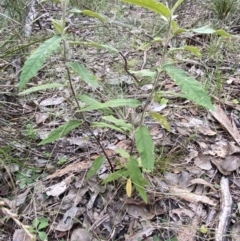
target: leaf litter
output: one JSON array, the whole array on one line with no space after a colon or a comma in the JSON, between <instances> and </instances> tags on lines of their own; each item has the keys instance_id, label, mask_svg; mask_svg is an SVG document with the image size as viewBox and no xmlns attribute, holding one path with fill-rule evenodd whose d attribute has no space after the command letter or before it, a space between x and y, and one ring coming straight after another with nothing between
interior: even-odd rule
<instances>
[{"instance_id":1,"label":"leaf litter","mask_svg":"<svg viewBox=\"0 0 240 241\"><path fill-rule=\"evenodd\" d=\"M48 230L50 240L70 237L71 241L78 240L132 240L145 239L154 240L153 237L166 240L207 240L215 234L211 231L216 229L216 234L224 235L224 231L229 225L224 223L221 229L221 221L228 221L223 215L221 220L217 215L225 213L224 208L228 207L227 212L229 216L233 213L230 209L231 205L226 199L226 194L238 203L238 189L240 185L238 178L240 162L238 157L239 153L239 131L235 120L229 117L228 109L215 104L215 111L210 112L217 122L187 101L175 98L173 103L162 104L152 103L149 110L156 110L166 117L171 125L171 132L166 131L159 123L152 120L146 120L153 139L157 145L156 153L165 161L176 153L163 173L161 161L154 175L146 175L152 185L146 189L149 203L145 203L134 193L132 198L126 196L124 188L120 182L101 185L101 175L109 173L109 166L105 163L101 172L91 180L86 181L86 174L95 158L103 153L92 143L90 134L84 129L74 131L71 135L63 138L55 145L51 144L45 147L34 147L40 158L44 152L52 154L48 161L55 163L57 154L65 154L67 160L62 166L58 166L54 172L50 173L46 170L40 172L38 181L24 190L17 187L15 199L11 200L10 195L4 195L5 204L9 210L17 212L16 207L25 208L26 217L22 219L26 224L30 224L36 209L42 215L46 214L50 216L51 226ZM20 103L19 109L29 106L27 112L34 116L37 130L42 140L44 131L49 133L51 128L59 126L62 121L57 121L59 112L66 120L75 115L72 105L64 95L46 92L44 98L37 98L33 102L39 106L40 110L31 103ZM138 93L131 85L131 78L114 73L114 68L120 68L105 51L100 51L101 56L105 57L105 62L100 62L94 49L91 57L88 52L82 53L82 58L86 58L86 66L95 65L99 77L107 75L105 81L119 89L119 84L126 84L134 95L144 96L150 87L142 88L142 92ZM119 154L115 148L129 149L131 141L125 139L117 133L106 130L96 130L97 136L102 139L110 158L115 157ZM234 215L230 223L230 234L233 240L238 240L239 225ZM27 232L15 228L12 223L6 220L8 227L14 232L13 241L22 240ZM129 15L135 16L135 12L144 20L150 19L148 14L143 10L133 8L129 10ZM193 64L189 71L201 77L204 71ZM179 91L177 86L170 82L166 83L165 90ZM1 205L0 208L4 214L10 218L14 216ZM25 116L13 125L17 130ZM94 39L94 32L85 32L86 36ZM10 179L14 172L5 173L4 178ZM156 61L149 51L147 56L152 62ZM237 106L231 104L231 111L240 110ZM200 36L193 35L197 41L205 41ZM141 56L137 56L139 61L135 67L141 66ZM95 121L98 117L92 113L91 120ZM229 180L232 185L226 183L222 184L222 180ZM134 53L129 53L129 59L133 59ZM41 172L47 174L42 179L40 176ZM75 78L75 87L80 89ZM80 86L91 90L89 86ZM62 69L59 65L56 70ZM4 228L1 222L0 229ZM19 211L18 215L24 214Z\"/></svg>"}]
</instances>

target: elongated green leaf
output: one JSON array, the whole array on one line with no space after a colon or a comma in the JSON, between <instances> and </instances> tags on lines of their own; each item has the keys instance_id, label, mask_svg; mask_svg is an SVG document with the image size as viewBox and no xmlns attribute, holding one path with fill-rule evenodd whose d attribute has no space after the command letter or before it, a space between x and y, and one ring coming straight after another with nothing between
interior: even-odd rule
<instances>
[{"instance_id":1,"label":"elongated green leaf","mask_svg":"<svg viewBox=\"0 0 240 241\"><path fill-rule=\"evenodd\" d=\"M63 23L63 21L61 20L52 19L52 23L57 33L60 34L62 33L64 28Z\"/></svg>"},{"instance_id":2,"label":"elongated green leaf","mask_svg":"<svg viewBox=\"0 0 240 241\"><path fill-rule=\"evenodd\" d=\"M104 180L103 181L102 183L105 184L117 179L122 177L126 177L130 175L129 174L128 171L124 169L121 169L111 174Z\"/></svg>"},{"instance_id":3,"label":"elongated green leaf","mask_svg":"<svg viewBox=\"0 0 240 241\"><path fill-rule=\"evenodd\" d=\"M184 50L192 52L193 54L200 58L201 58L202 55L199 50L198 47L192 46L186 45L188 46L184 46Z\"/></svg>"},{"instance_id":4,"label":"elongated green leaf","mask_svg":"<svg viewBox=\"0 0 240 241\"><path fill-rule=\"evenodd\" d=\"M125 133L123 132L125 131L120 128L114 125L103 122L94 122L90 125L93 127L107 128L115 130L121 133Z\"/></svg>"},{"instance_id":5,"label":"elongated green leaf","mask_svg":"<svg viewBox=\"0 0 240 241\"><path fill-rule=\"evenodd\" d=\"M64 87L64 85L57 83L53 83L51 84L46 84L30 88L26 90L19 93L18 95L20 96L35 92L48 89L55 88Z\"/></svg>"},{"instance_id":6,"label":"elongated green leaf","mask_svg":"<svg viewBox=\"0 0 240 241\"><path fill-rule=\"evenodd\" d=\"M139 168L137 160L132 157L130 157L127 162L127 169L131 179L134 185L134 186L138 192L141 197L144 201L146 203L148 202L147 197L146 191L144 186L149 184L147 180L143 178L140 168Z\"/></svg>"},{"instance_id":7,"label":"elongated green leaf","mask_svg":"<svg viewBox=\"0 0 240 241\"><path fill-rule=\"evenodd\" d=\"M107 21L106 18L102 17L101 15L96 12L89 10L80 10L76 8L71 9L69 12L72 13L81 13L90 17L93 17L98 19L104 22Z\"/></svg>"},{"instance_id":8,"label":"elongated green leaf","mask_svg":"<svg viewBox=\"0 0 240 241\"><path fill-rule=\"evenodd\" d=\"M135 71L130 71L131 73L137 75L135 76L144 77L148 77L155 78L156 76L156 71L153 71L149 69L141 69L143 70Z\"/></svg>"},{"instance_id":9,"label":"elongated green leaf","mask_svg":"<svg viewBox=\"0 0 240 241\"><path fill-rule=\"evenodd\" d=\"M216 31L208 25L206 26L204 26L199 28L193 29L193 33L194 32L202 34L212 34Z\"/></svg>"},{"instance_id":10,"label":"elongated green leaf","mask_svg":"<svg viewBox=\"0 0 240 241\"><path fill-rule=\"evenodd\" d=\"M113 123L117 126L124 130L133 131L133 125L129 123L126 123L124 120L115 118L114 116L104 116L101 118L105 120Z\"/></svg>"},{"instance_id":11,"label":"elongated green leaf","mask_svg":"<svg viewBox=\"0 0 240 241\"><path fill-rule=\"evenodd\" d=\"M131 156L129 154L126 150L118 148L114 150L117 151L115 152L121 154L119 155L125 158L129 158Z\"/></svg>"},{"instance_id":12,"label":"elongated green leaf","mask_svg":"<svg viewBox=\"0 0 240 241\"><path fill-rule=\"evenodd\" d=\"M41 141L38 145L42 145L50 143L55 141L66 135L72 130L78 127L81 123L79 120L71 120L69 121L63 125L54 130L49 134L47 138Z\"/></svg>"},{"instance_id":13,"label":"elongated green leaf","mask_svg":"<svg viewBox=\"0 0 240 241\"><path fill-rule=\"evenodd\" d=\"M104 161L104 157L102 156L97 157L93 162L92 165L87 174L87 180L89 179L97 173L97 172L101 167Z\"/></svg>"},{"instance_id":14,"label":"elongated green leaf","mask_svg":"<svg viewBox=\"0 0 240 241\"><path fill-rule=\"evenodd\" d=\"M154 112L150 112L149 114L156 120L161 124L161 126L170 132L170 126L166 118L167 117L165 117L162 115L158 113Z\"/></svg>"},{"instance_id":15,"label":"elongated green leaf","mask_svg":"<svg viewBox=\"0 0 240 241\"><path fill-rule=\"evenodd\" d=\"M74 62L70 62L69 64L68 62L68 66L74 70L81 78L82 80L91 86L95 88L97 88L99 85L97 79L97 77L93 75L82 65L78 63Z\"/></svg>"},{"instance_id":16,"label":"elongated green leaf","mask_svg":"<svg viewBox=\"0 0 240 241\"><path fill-rule=\"evenodd\" d=\"M116 100L111 100L104 103L93 104L88 107L81 109L80 112L87 111L98 110L107 108L116 107L126 106L134 108L140 105L141 104L138 100L134 99L114 99Z\"/></svg>"},{"instance_id":17,"label":"elongated green leaf","mask_svg":"<svg viewBox=\"0 0 240 241\"><path fill-rule=\"evenodd\" d=\"M103 49L109 50L113 52L120 53L118 52L120 51L115 48L109 45L100 44L95 42L89 41L90 42L80 41L69 41L70 44L75 45L81 45L89 47L93 47Z\"/></svg>"},{"instance_id":18,"label":"elongated green leaf","mask_svg":"<svg viewBox=\"0 0 240 241\"><path fill-rule=\"evenodd\" d=\"M79 95L78 98L79 98L85 103L88 105L95 105L101 107L101 105L102 103L86 95ZM112 114L113 112L112 113L111 109L107 108L102 111L106 114Z\"/></svg>"},{"instance_id":19,"label":"elongated green leaf","mask_svg":"<svg viewBox=\"0 0 240 241\"><path fill-rule=\"evenodd\" d=\"M53 37L47 40L36 49L32 54L26 61L24 64L20 77L20 81L18 86L21 91L26 85L31 78L35 76L38 71L42 66L46 58L50 56L54 50L58 48L61 41L61 37L57 36L53 36Z\"/></svg>"},{"instance_id":20,"label":"elongated green leaf","mask_svg":"<svg viewBox=\"0 0 240 241\"><path fill-rule=\"evenodd\" d=\"M171 8L172 13L172 15L184 0L178 0L174 5L172 9Z\"/></svg>"},{"instance_id":21,"label":"elongated green leaf","mask_svg":"<svg viewBox=\"0 0 240 241\"><path fill-rule=\"evenodd\" d=\"M222 29L217 29L219 30L216 30L214 34L221 35L219 36L226 37L231 37L233 36Z\"/></svg>"},{"instance_id":22,"label":"elongated green leaf","mask_svg":"<svg viewBox=\"0 0 240 241\"><path fill-rule=\"evenodd\" d=\"M170 9L163 4L158 2L154 0L122 0L120 1L132 4L146 8L151 10L167 18L170 17L171 13Z\"/></svg>"},{"instance_id":23,"label":"elongated green leaf","mask_svg":"<svg viewBox=\"0 0 240 241\"><path fill-rule=\"evenodd\" d=\"M143 168L150 170L153 170L154 166L154 156L153 151L154 153L154 147L152 139L149 131L147 127L143 125L142 125L138 127L135 133L136 146L139 152L141 157L141 161Z\"/></svg>"},{"instance_id":24,"label":"elongated green leaf","mask_svg":"<svg viewBox=\"0 0 240 241\"><path fill-rule=\"evenodd\" d=\"M165 69L167 73L175 82L181 89L184 93L187 99L188 99L200 105L205 107L210 110L213 110L214 108L211 102L210 98L204 91L201 84L193 77L188 76L184 70L173 67L175 66L170 65L166 65L162 68Z\"/></svg>"}]
</instances>

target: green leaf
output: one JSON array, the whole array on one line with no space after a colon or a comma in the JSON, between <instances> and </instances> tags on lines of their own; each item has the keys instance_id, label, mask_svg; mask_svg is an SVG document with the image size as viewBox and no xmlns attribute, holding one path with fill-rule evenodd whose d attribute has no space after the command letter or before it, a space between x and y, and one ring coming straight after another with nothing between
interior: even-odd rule
<instances>
[{"instance_id":1,"label":"green leaf","mask_svg":"<svg viewBox=\"0 0 240 241\"><path fill-rule=\"evenodd\" d=\"M40 230L45 228L49 226L49 225L48 221L44 221L46 222L40 222L39 227L38 225L38 230Z\"/></svg>"},{"instance_id":2,"label":"green leaf","mask_svg":"<svg viewBox=\"0 0 240 241\"><path fill-rule=\"evenodd\" d=\"M169 18L171 14L171 13L170 9L163 4L158 2L154 0L122 0L120 1L124 2L140 6L151 10L167 18Z\"/></svg>"},{"instance_id":3,"label":"green leaf","mask_svg":"<svg viewBox=\"0 0 240 241\"><path fill-rule=\"evenodd\" d=\"M96 12L89 10L80 10L76 8L71 9L69 12L72 13L81 13L90 17L93 17L98 19L104 22L107 21L106 19Z\"/></svg>"},{"instance_id":4,"label":"green leaf","mask_svg":"<svg viewBox=\"0 0 240 241\"><path fill-rule=\"evenodd\" d=\"M90 42L80 41L69 41L70 44L75 45L81 45L89 47L95 47L97 48L109 50L113 52L120 53L118 52L120 51L115 48L109 45L100 44L95 42L89 41Z\"/></svg>"},{"instance_id":5,"label":"green leaf","mask_svg":"<svg viewBox=\"0 0 240 241\"><path fill-rule=\"evenodd\" d=\"M62 34L64 28L63 23L63 21L61 20L52 19L52 23L55 29L58 34Z\"/></svg>"},{"instance_id":6,"label":"green leaf","mask_svg":"<svg viewBox=\"0 0 240 241\"><path fill-rule=\"evenodd\" d=\"M36 49L29 58L25 61L20 77L20 81L18 86L20 91L25 87L30 79L35 76L38 71L42 66L44 63L45 59L51 55L53 51L57 49L59 46L61 41L61 37L59 36L53 36L53 37L47 40Z\"/></svg>"},{"instance_id":7,"label":"green leaf","mask_svg":"<svg viewBox=\"0 0 240 241\"><path fill-rule=\"evenodd\" d=\"M96 158L93 162L90 169L89 170L87 174L87 180L89 179L97 173L97 172L101 167L104 161L104 157L102 156L100 156Z\"/></svg>"},{"instance_id":8,"label":"green leaf","mask_svg":"<svg viewBox=\"0 0 240 241\"><path fill-rule=\"evenodd\" d=\"M184 0L178 0L174 5L172 9L171 8L172 15L174 13L179 6Z\"/></svg>"},{"instance_id":9,"label":"green leaf","mask_svg":"<svg viewBox=\"0 0 240 241\"><path fill-rule=\"evenodd\" d=\"M184 93L186 98L200 105L205 107L210 110L213 110L214 108L211 102L210 98L204 91L201 84L193 77L187 75L185 71L181 69L175 68L174 66L170 65L165 65L163 68L167 73L175 82L181 89Z\"/></svg>"},{"instance_id":10,"label":"green leaf","mask_svg":"<svg viewBox=\"0 0 240 241\"><path fill-rule=\"evenodd\" d=\"M55 141L66 135L72 130L78 127L81 123L79 120L71 120L69 121L63 125L62 125L56 129L51 132L46 139L42 140L38 145L42 145L50 143Z\"/></svg>"},{"instance_id":11,"label":"green leaf","mask_svg":"<svg viewBox=\"0 0 240 241\"><path fill-rule=\"evenodd\" d=\"M108 128L115 130L121 133L125 133L124 132L121 128L117 127L114 125L103 122L94 122L90 125L93 127Z\"/></svg>"},{"instance_id":12,"label":"green leaf","mask_svg":"<svg viewBox=\"0 0 240 241\"><path fill-rule=\"evenodd\" d=\"M216 30L214 34L221 35L219 36L226 37L232 37L232 35L221 29L217 29L219 30Z\"/></svg>"},{"instance_id":13,"label":"green leaf","mask_svg":"<svg viewBox=\"0 0 240 241\"><path fill-rule=\"evenodd\" d=\"M135 76L144 77L148 77L155 78L156 76L156 72L149 69L141 69L143 70L135 71L130 71L131 73L137 75Z\"/></svg>"},{"instance_id":14,"label":"green leaf","mask_svg":"<svg viewBox=\"0 0 240 241\"><path fill-rule=\"evenodd\" d=\"M47 240L47 236L46 232L38 232L38 235L41 241L46 241Z\"/></svg>"},{"instance_id":15,"label":"green leaf","mask_svg":"<svg viewBox=\"0 0 240 241\"><path fill-rule=\"evenodd\" d=\"M167 117L165 117L162 115L158 113L154 112L150 112L149 114L156 120L160 123L162 127L166 129L166 130L170 132L170 126L166 118Z\"/></svg>"},{"instance_id":16,"label":"green leaf","mask_svg":"<svg viewBox=\"0 0 240 241\"><path fill-rule=\"evenodd\" d=\"M150 170L153 170L154 166L154 156L153 151L154 153L154 147L152 139L149 131L147 127L143 125L142 125L138 127L135 133L136 145L138 151L139 151L143 168Z\"/></svg>"},{"instance_id":17,"label":"green leaf","mask_svg":"<svg viewBox=\"0 0 240 241\"><path fill-rule=\"evenodd\" d=\"M104 179L102 183L105 184L117 179L123 177L127 177L129 174L127 170L121 169L115 172L110 174L109 175L105 180Z\"/></svg>"},{"instance_id":18,"label":"green leaf","mask_svg":"<svg viewBox=\"0 0 240 241\"><path fill-rule=\"evenodd\" d=\"M184 45L184 50L192 52L193 54L200 58L202 57L202 55L199 50L198 47L192 46L187 46L189 45L185 46Z\"/></svg>"},{"instance_id":19,"label":"green leaf","mask_svg":"<svg viewBox=\"0 0 240 241\"><path fill-rule=\"evenodd\" d=\"M35 218L32 223L33 226L37 229L38 226L40 222L38 218Z\"/></svg>"},{"instance_id":20,"label":"green leaf","mask_svg":"<svg viewBox=\"0 0 240 241\"><path fill-rule=\"evenodd\" d=\"M175 35L183 33L188 32L188 30L181 28L177 28L177 29L173 31L174 36Z\"/></svg>"},{"instance_id":21,"label":"green leaf","mask_svg":"<svg viewBox=\"0 0 240 241\"><path fill-rule=\"evenodd\" d=\"M74 62L70 62L69 64L68 62L68 66L78 74L84 82L95 88L97 88L99 86L96 76L92 75L84 66L78 63Z\"/></svg>"},{"instance_id":22,"label":"green leaf","mask_svg":"<svg viewBox=\"0 0 240 241\"><path fill-rule=\"evenodd\" d=\"M131 179L134 185L134 186L141 197L144 201L146 203L148 202L145 187L145 185L149 184L147 180L143 178L140 168L139 168L137 160L132 157L130 157L127 162L127 169Z\"/></svg>"},{"instance_id":23,"label":"green leaf","mask_svg":"<svg viewBox=\"0 0 240 241\"><path fill-rule=\"evenodd\" d=\"M104 103L93 104L87 107L80 110L80 112L87 111L98 110L112 107L112 108L116 107L127 106L133 108L137 107L141 104L138 100L134 99L114 99L116 100L111 100Z\"/></svg>"},{"instance_id":24,"label":"green leaf","mask_svg":"<svg viewBox=\"0 0 240 241\"><path fill-rule=\"evenodd\" d=\"M79 95L78 98L79 98L85 103L88 105L95 105L101 107L101 105L102 103L86 95ZM107 108L104 110L105 115L106 114L112 114L112 113L111 109Z\"/></svg>"},{"instance_id":25,"label":"green leaf","mask_svg":"<svg viewBox=\"0 0 240 241\"><path fill-rule=\"evenodd\" d=\"M43 90L55 88L64 87L64 85L57 83L53 83L51 84L46 84L30 88L26 90L19 93L18 95L20 96L35 92Z\"/></svg>"},{"instance_id":26,"label":"green leaf","mask_svg":"<svg viewBox=\"0 0 240 241\"><path fill-rule=\"evenodd\" d=\"M202 34L212 34L216 31L208 25L206 26L204 26L199 28L193 29L193 33L194 32Z\"/></svg>"},{"instance_id":27,"label":"green leaf","mask_svg":"<svg viewBox=\"0 0 240 241\"><path fill-rule=\"evenodd\" d=\"M126 123L124 120L115 118L114 116L104 116L101 118L105 120L113 123L117 126L124 130L131 131L129 132L133 131L133 125L129 123Z\"/></svg>"},{"instance_id":28,"label":"green leaf","mask_svg":"<svg viewBox=\"0 0 240 241\"><path fill-rule=\"evenodd\" d=\"M119 155L125 158L129 158L131 156L129 154L126 150L118 148L114 150L117 152L115 153L121 154Z\"/></svg>"}]
</instances>

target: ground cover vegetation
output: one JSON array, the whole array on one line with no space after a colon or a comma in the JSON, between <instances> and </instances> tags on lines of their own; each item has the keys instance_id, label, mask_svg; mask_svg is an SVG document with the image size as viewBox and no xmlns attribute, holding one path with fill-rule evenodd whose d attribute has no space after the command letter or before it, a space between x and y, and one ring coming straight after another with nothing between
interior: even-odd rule
<instances>
[{"instance_id":1,"label":"ground cover vegetation","mask_svg":"<svg viewBox=\"0 0 240 241\"><path fill-rule=\"evenodd\" d=\"M1 1L1 17L3 23L1 31L1 80L0 107L2 112L0 141L1 179L0 199L2 239L25 240L142 240L239 240L238 170L240 165L239 104L239 26L238 12L240 5L239 1L218 0L197 2L188 0L168 1L145 0L95 1L56 0L52 1Z\"/></svg>"}]
</instances>

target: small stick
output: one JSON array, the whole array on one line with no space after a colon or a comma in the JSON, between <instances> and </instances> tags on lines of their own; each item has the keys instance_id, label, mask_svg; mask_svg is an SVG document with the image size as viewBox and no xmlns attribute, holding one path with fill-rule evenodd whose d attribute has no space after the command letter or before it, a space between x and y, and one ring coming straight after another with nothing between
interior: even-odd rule
<instances>
[{"instance_id":1,"label":"small stick","mask_svg":"<svg viewBox=\"0 0 240 241\"><path fill-rule=\"evenodd\" d=\"M226 232L229 224L232 207L233 203L229 188L229 181L227 177L222 177L221 182L220 180L220 185L221 191L220 189L221 201L220 199L221 205L220 207L221 211L219 217L219 222L217 228L216 226L215 241L224 241L226 236Z\"/></svg>"}]
</instances>

